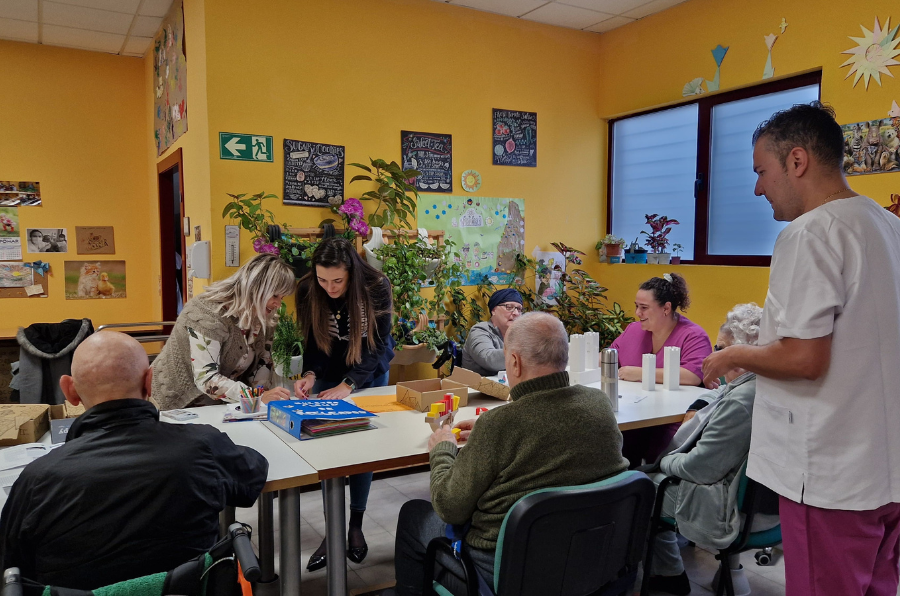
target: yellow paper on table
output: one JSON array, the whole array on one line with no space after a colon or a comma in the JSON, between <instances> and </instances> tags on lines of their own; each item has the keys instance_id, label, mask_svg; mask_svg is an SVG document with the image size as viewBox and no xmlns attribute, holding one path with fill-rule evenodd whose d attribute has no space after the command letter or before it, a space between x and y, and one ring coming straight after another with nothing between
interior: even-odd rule
<instances>
[{"instance_id":1,"label":"yellow paper on table","mask_svg":"<svg viewBox=\"0 0 900 596\"><path fill-rule=\"evenodd\" d=\"M356 396L352 397L353 402L360 408L367 410L374 413L379 413L414 410L415 408L402 404L397 401L396 392L390 394L378 395Z\"/></svg>"}]
</instances>

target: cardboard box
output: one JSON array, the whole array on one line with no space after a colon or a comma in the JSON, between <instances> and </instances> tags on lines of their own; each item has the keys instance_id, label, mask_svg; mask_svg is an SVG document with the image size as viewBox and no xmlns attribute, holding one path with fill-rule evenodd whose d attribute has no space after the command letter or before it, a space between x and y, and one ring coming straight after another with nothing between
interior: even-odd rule
<instances>
[{"instance_id":1,"label":"cardboard box","mask_svg":"<svg viewBox=\"0 0 900 596\"><path fill-rule=\"evenodd\" d=\"M44 404L29 404L25 405L13 404L2 404L0 408L0 446L9 446L21 444L38 442L49 429L49 406Z\"/></svg>"},{"instance_id":2,"label":"cardboard box","mask_svg":"<svg viewBox=\"0 0 900 596\"><path fill-rule=\"evenodd\" d=\"M510 388L509 386L484 377L473 371L457 366L448 378L491 397L506 401L510 400Z\"/></svg>"},{"instance_id":3,"label":"cardboard box","mask_svg":"<svg viewBox=\"0 0 900 596\"><path fill-rule=\"evenodd\" d=\"M440 401L446 393L452 393L460 398L459 407L467 406L468 396L468 387L461 383L448 379L427 379L423 380L398 382L396 387L397 395L397 402L412 407L422 412L428 411L431 404Z\"/></svg>"},{"instance_id":4,"label":"cardboard box","mask_svg":"<svg viewBox=\"0 0 900 596\"><path fill-rule=\"evenodd\" d=\"M66 401L64 404L50 406L50 421L51 443L56 444L65 442L70 427L73 423L75 419L86 411L83 405L74 406Z\"/></svg>"},{"instance_id":5,"label":"cardboard box","mask_svg":"<svg viewBox=\"0 0 900 596\"><path fill-rule=\"evenodd\" d=\"M85 412L85 407L82 405L74 406L68 402L57 405L50 405L50 420L61 420L69 418L76 418Z\"/></svg>"}]
</instances>

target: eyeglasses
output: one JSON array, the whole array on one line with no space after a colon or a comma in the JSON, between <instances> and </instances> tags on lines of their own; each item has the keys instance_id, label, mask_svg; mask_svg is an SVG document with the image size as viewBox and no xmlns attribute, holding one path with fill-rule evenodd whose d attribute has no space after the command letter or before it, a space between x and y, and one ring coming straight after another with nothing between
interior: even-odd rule
<instances>
[{"instance_id":1,"label":"eyeglasses","mask_svg":"<svg viewBox=\"0 0 900 596\"><path fill-rule=\"evenodd\" d=\"M512 303L505 303L500 305L502 307L509 312L518 312L520 315L523 311L523 307L520 305Z\"/></svg>"},{"instance_id":2,"label":"eyeglasses","mask_svg":"<svg viewBox=\"0 0 900 596\"><path fill-rule=\"evenodd\" d=\"M722 346L717 344L713 346L713 350L717 352L718 351L725 349L726 346Z\"/></svg>"}]
</instances>

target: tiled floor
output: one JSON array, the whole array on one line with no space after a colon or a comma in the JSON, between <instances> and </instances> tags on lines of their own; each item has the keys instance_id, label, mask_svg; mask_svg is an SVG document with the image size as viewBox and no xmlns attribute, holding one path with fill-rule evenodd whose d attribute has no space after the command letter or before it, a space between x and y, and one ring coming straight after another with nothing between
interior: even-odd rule
<instances>
[{"instance_id":1,"label":"tiled floor","mask_svg":"<svg viewBox=\"0 0 900 596\"><path fill-rule=\"evenodd\" d=\"M374 479L370 494L363 528L369 547L369 554L362 564L358 565L348 561L348 586L352 593L363 593L392 582L394 578L394 539L399 511L404 502L411 499L430 499L428 471L419 471L411 474ZM325 528L321 492L317 490L301 494L301 593L305 596L326 595L326 568L310 573L305 570L306 562L324 537ZM783 559L776 549L776 562L770 566L762 567L756 564L753 551L742 554L741 561L754 596L785 596ZM714 594L710 586L718 565L712 554L698 547L686 547L682 551L686 569L692 583L692 596L704 596ZM238 509L237 519L255 527L257 523L256 507L249 509ZM278 542L277 501L275 508L276 550ZM279 562L276 555L276 571ZM346 498L349 504L349 492Z\"/></svg>"}]
</instances>

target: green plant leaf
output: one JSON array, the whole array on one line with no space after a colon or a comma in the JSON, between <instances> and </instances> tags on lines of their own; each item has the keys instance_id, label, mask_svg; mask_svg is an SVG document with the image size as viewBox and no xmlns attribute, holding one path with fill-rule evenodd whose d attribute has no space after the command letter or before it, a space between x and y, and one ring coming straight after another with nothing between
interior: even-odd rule
<instances>
[{"instance_id":1,"label":"green plant leaf","mask_svg":"<svg viewBox=\"0 0 900 596\"><path fill-rule=\"evenodd\" d=\"M350 181L351 184L356 181L359 180L368 181L372 181L372 177L365 175L355 175Z\"/></svg>"}]
</instances>

